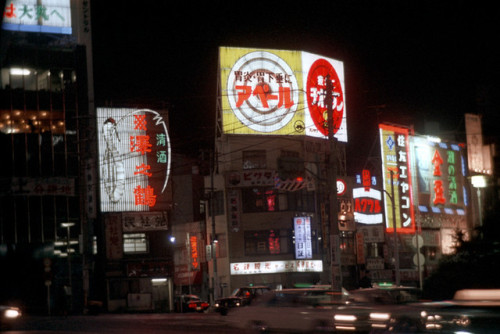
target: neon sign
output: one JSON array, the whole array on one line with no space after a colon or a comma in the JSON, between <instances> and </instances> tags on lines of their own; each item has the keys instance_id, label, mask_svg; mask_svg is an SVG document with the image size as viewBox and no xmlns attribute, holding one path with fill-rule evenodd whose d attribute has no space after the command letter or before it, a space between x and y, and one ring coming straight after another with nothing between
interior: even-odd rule
<instances>
[{"instance_id":1,"label":"neon sign","mask_svg":"<svg viewBox=\"0 0 500 334\"><path fill-rule=\"evenodd\" d=\"M295 259L312 259L312 252L311 229L311 217L294 217L295 244Z\"/></svg>"},{"instance_id":2,"label":"neon sign","mask_svg":"<svg viewBox=\"0 0 500 334\"><path fill-rule=\"evenodd\" d=\"M409 137L409 130L405 128L381 124L379 126L381 146L383 181L383 185L385 193L386 232L391 233L396 228L398 233L414 233L415 229L415 219L413 203L411 168ZM392 210L394 205L395 218L393 217ZM392 198L387 194L391 194ZM391 192L394 188L394 193ZM396 224L394 227L394 220Z\"/></svg>"},{"instance_id":3,"label":"neon sign","mask_svg":"<svg viewBox=\"0 0 500 334\"><path fill-rule=\"evenodd\" d=\"M369 170L363 170L361 176L357 178L357 183L363 187L357 187L353 189L354 209L354 217L356 222L369 225L383 223L382 207L381 202L382 198L380 190L372 188L372 181L376 185L375 178L371 177Z\"/></svg>"},{"instance_id":4,"label":"neon sign","mask_svg":"<svg viewBox=\"0 0 500 334\"><path fill-rule=\"evenodd\" d=\"M154 208L161 209L157 206L159 198L165 192L170 172L171 154L170 142L165 122L158 112L147 109L119 109L97 108L99 133L99 155L101 183L101 212L139 211L149 211Z\"/></svg>"},{"instance_id":5,"label":"neon sign","mask_svg":"<svg viewBox=\"0 0 500 334\"><path fill-rule=\"evenodd\" d=\"M334 136L340 141L347 142L346 118L343 62L299 51L249 49L221 47L219 52L222 99L222 127L224 133L233 134L297 135L328 138L326 95L326 76L331 78L333 85L332 97L333 103Z\"/></svg>"},{"instance_id":6,"label":"neon sign","mask_svg":"<svg viewBox=\"0 0 500 334\"><path fill-rule=\"evenodd\" d=\"M26 32L30 32L72 34L71 10L70 0L55 0L49 1L45 0L33 1L12 0L7 2L3 14L3 20L2 29L7 30Z\"/></svg>"}]
</instances>

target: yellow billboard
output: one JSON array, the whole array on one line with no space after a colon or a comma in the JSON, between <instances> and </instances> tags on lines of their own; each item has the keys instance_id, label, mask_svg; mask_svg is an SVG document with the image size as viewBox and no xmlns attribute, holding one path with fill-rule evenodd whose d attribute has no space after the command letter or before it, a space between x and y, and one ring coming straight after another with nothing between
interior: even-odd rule
<instances>
[{"instance_id":1,"label":"yellow billboard","mask_svg":"<svg viewBox=\"0 0 500 334\"><path fill-rule=\"evenodd\" d=\"M227 134L278 135L302 135L328 138L327 126L326 85L327 75L332 80L333 88L331 92L334 126L334 136L340 141L347 142L343 62L300 51L273 50L221 47L219 51L220 79L222 98L222 120L223 132Z\"/></svg>"}]
</instances>

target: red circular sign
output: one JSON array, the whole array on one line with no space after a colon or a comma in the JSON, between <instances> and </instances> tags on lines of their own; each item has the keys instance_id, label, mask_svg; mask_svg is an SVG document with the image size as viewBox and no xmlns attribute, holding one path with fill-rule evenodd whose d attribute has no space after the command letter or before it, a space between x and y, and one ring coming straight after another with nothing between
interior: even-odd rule
<instances>
[{"instance_id":1,"label":"red circular sign","mask_svg":"<svg viewBox=\"0 0 500 334\"><path fill-rule=\"evenodd\" d=\"M329 74L332 81L333 91L333 101L332 105L333 113L333 134L337 133L341 125L344 111L344 101L343 90L337 73L331 64L331 63L324 59L318 59L312 64L308 74L306 91L307 95L307 101L311 116L316 127L323 135L328 136L328 128L327 107L325 102L326 90L326 78Z\"/></svg>"}]
</instances>

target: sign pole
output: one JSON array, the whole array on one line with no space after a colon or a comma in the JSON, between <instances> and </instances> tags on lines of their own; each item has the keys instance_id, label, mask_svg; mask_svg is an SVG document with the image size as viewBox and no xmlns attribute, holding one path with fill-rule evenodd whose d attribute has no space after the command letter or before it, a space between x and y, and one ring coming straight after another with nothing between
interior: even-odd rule
<instances>
[{"instance_id":1,"label":"sign pole","mask_svg":"<svg viewBox=\"0 0 500 334\"><path fill-rule=\"evenodd\" d=\"M337 176L337 169L335 153L336 153L336 139L334 138L333 117L333 85L329 73L326 77L326 91L325 102L327 107L328 139L329 146L327 171L328 170L329 214L330 238L330 247L332 290L341 292L343 283L342 278L340 240L338 222L338 206L336 180Z\"/></svg>"}]
</instances>

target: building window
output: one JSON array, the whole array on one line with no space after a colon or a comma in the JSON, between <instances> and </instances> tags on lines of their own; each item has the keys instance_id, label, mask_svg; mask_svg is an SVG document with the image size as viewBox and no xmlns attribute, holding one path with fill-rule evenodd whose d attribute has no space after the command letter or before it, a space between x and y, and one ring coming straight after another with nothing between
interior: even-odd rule
<instances>
[{"instance_id":1,"label":"building window","mask_svg":"<svg viewBox=\"0 0 500 334\"><path fill-rule=\"evenodd\" d=\"M270 188L243 188L242 191L242 208L244 213L253 212L274 212L279 211L284 209L279 206L279 196L278 192L274 189Z\"/></svg>"},{"instance_id":2,"label":"building window","mask_svg":"<svg viewBox=\"0 0 500 334\"><path fill-rule=\"evenodd\" d=\"M145 233L132 233L130 234L123 234L123 247L124 253L132 254L133 253L148 253L148 241Z\"/></svg>"},{"instance_id":3,"label":"building window","mask_svg":"<svg viewBox=\"0 0 500 334\"><path fill-rule=\"evenodd\" d=\"M246 231L244 236L245 240L245 256L262 255L271 255L286 254L290 252L291 236L289 230L283 230L269 229L271 230L253 231Z\"/></svg>"},{"instance_id":4,"label":"building window","mask_svg":"<svg viewBox=\"0 0 500 334\"><path fill-rule=\"evenodd\" d=\"M250 150L248 151L243 151L243 159L242 163L243 165L243 169L263 169L267 168L266 159L266 151L264 150Z\"/></svg>"}]
</instances>

